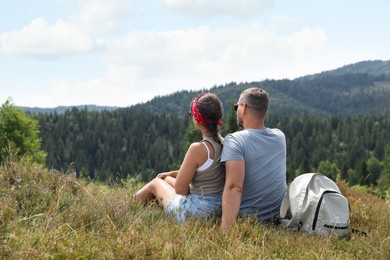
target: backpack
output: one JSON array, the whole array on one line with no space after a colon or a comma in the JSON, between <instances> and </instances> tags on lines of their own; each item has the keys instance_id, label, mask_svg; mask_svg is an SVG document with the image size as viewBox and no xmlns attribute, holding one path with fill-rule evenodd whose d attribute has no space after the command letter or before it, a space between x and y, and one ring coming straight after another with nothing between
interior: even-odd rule
<instances>
[{"instance_id":1,"label":"backpack","mask_svg":"<svg viewBox=\"0 0 390 260\"><path fill-rule=\"evenodd\" d=\"M294 230L302 230L309 234L316 234L326 236L332 235L335 236L342 236L348 233L350 224L349 215L349 205L347 200L341 193L337 185L330 179L324 175L319 173L305 173L295 178L291 184L282 202L280 213L283 225ZM291 211L291 219L286 219L287 211Z\"/></svg>"}]
</instances>

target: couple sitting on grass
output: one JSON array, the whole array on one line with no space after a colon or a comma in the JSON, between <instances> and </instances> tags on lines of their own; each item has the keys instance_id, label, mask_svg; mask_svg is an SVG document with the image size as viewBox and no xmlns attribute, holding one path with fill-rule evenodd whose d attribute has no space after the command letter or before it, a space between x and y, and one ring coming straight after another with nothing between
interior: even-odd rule
<instances>
[{"instance_id":1,"label":"couple sitting on grass","mask_svg":"<svg viewBox=\"0 0 390 260\"><path fill-rule=\"evenodd\" d=\"M151 200L156 199L166 212L174 215L178 222L183 222L188 217L197 217L206 220L222 214L221 226L222 230L228 230L233 224L238 216L256 216L259 221L270 223L278 223L280 206L286 191L286 143L284 134L279 130L265 127L264 123L269 103L269 98L266 92L259 88L250 88L243 91L234 107L237 113L237 124L244 129L230 134L223 139L219 133L219 127L223 114L222 104L217 96L211 93L201 94L192 101L190 115L196 128L202 132L203 140L190 145L179 170L159 174L134 195L141 203L147 203Z\"/></svg>"}]
</instances>

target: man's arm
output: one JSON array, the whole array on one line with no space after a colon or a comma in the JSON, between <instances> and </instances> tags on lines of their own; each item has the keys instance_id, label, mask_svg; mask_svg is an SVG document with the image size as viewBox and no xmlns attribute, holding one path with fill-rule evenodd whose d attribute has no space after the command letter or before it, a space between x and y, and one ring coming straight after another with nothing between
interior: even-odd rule
<instances>
[{"instance_id":1,"label":"man's arm","mask_svg":"<svg viewBox=\"0 0 390 260\"><path fill-rule=\"evenodd\" d=\"M221 229L224 231L228 230L233 224L238 216L240 207L242 194L243 190L243 186L245 174L245 166L244 161L235 160L225 161L226 171L226 179L223 193L222 198L222 214Z\"/></svg>"}]
</instances>

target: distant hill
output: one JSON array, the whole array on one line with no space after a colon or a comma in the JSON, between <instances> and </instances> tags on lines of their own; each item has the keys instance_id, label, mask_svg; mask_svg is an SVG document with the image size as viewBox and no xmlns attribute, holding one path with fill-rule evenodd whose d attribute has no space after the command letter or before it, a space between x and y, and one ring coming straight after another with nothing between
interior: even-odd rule
<instances>
[{"instance_id":1,"label":"distant hill","mask_svg":"<svg viewBox=\"0 0 390 260\"><path fill-rule=\"evenodd\" d=\"M375 60L371 61L364 61L348 65L335 69L301 77L291 80L268 80L256 82L231 83L197 91L180 91L164 96L157 96L147 102L130 106L129 109L157 114L170 114L185 115L188 111L191 100L202 91L216 93L222 100L225 112L231 108L231 104L236 101L243 90L250 87L259 87L264 89L269 93L271 100L270 113L276 113L286 115L299 115L303 113L322 116L339 115L349 116L362 115L383 115L390 116L390 61ZM73 107L60 106L55 108L35 108L21 107L26 111L32 113L54 113L61 114ZM119 107L113 107L90 105L74 106L79 109L86 109L92 111L115 110Z\"/></svg>"},{"instance_id":2,"label":"distant hill","mask_svg":"<svg viewBox=\"0 0 390 260\"><path fill-rule=\"evenodd\" d=\"M307 79L309 78L325 76L333 76L347 74L367 74L379 76L383 75L390 76L390 61L374 60L370 61L363 61L356 63L348 65L343 66L339 68L332 70L323 72L309 76L302 77Z\"/></svg>"},{"instance_id":3,"label":"distant hill","mask_svg":"<svg viewBox=\"0 0 390 260\"><path fill-rule=\"evenodd\" d=\"M119 107L111 106L107 106L87 105L79 105L77 106L60 106L53 108L49 108L29 107L25 107L19 106L18 108L23 110L26 112L35 114L42 113L46 113L48 114L53 113L62 114L69 110L73 108L76 108L80 110L97 111L102 111L104 110L111 111L115 110Z\"/></svg>"},{"instance_id":4,"label":"distant hill","mask_svg":"<svg viewBox=\"0 0 390 260\"><path fill-rule=\"evenodd\" d=\"M222 86L215 86L210 89L205 89L202 91L207 91L217 94L222 101L226 112L230 108L229 105L237 100L241 92L248 87L260 87L264 89L269 93L271 100L270 113L277 113L287 115L298 115L304 113L323 116L330 115L342 115L346 116L365 115L386 115L390 116L390 61L384 61L376 60L374 61L365 61L345 66L337 69L303 77L292 80L267 80L259 82L241 83L238 84L233 82ZM201 91L181 91L166 96L156 97L145 103L132 106L133 109L147 111L158 114L185 114L188 110L189 102Z\"/></svg>"}]
</instances>

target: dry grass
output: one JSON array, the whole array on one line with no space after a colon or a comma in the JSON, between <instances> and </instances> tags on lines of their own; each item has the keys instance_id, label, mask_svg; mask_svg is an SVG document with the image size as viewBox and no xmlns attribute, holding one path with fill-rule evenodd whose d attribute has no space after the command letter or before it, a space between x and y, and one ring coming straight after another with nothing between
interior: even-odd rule
<instances>
[{"instance_id":1,"label":"dry grass","mask_svg":"<svg viewBox=\"0 0 390 260\"><path fill-rule=\"evenodd\" d=\"M0 167L0 258L14 259L69 258L159 259L329 259L390 259L390 202L364 192L347 187L344 183L338 183L343 193L349 200L351 207L351 227L367 232L367 236L352 234L345 238L326 238L306 235L257 223L249 219L240 219L228 235L220 232L218 221L203 223L193 219L180 225L165 215L159 207L153 204L144 207L134 202L132 196L135 190L134 183L127 187L108 187L92 183L87 183L75 178L72 174L64 174L21 163L10 163Z\"/></svg>"}]
</instances>

